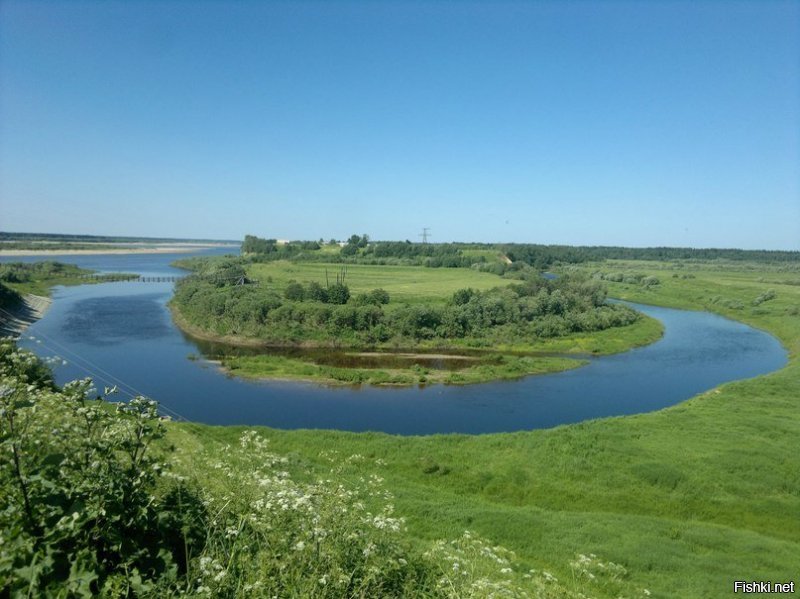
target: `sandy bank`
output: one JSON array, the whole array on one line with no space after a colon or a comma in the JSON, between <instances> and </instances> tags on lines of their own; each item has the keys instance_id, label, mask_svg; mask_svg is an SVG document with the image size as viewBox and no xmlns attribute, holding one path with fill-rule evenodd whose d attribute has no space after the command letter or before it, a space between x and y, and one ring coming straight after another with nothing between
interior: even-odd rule
<instances>
[{"instance_id":1,"label":"sandy bank","mask_svg":"<svg viewBox=\"0 0 800 599\"><path fill-rule=\"evenodd\" d=\"M151 254L174 253L190 253L198 250L229 247L233 251L239 246L224 244L175 244L145 247L140 245L131 244L112 248L66 249L3 249L0 244L0 256L79 255L124 254Z\"/></svg>"}]
</instances>

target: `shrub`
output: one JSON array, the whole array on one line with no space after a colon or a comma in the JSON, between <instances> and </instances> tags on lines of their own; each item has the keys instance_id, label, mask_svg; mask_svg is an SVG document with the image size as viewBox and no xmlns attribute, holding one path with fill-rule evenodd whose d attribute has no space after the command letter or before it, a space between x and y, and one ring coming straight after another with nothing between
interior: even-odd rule
<instances>
[{"instance_id":1,"label":"shrub","mask_svg":"<svg viewBox=\"0 0 800 599\"><path fill-rule=\"evenodd\" d=\"M381 288L377 288L372 290L369 294L369 298L371 302L377 305L387 305L390 301L390 297L388 292Z\"/></svg>"},{"instance_id":2,"label":"shrub","mask_svg":"<svg viewBox=\"0 0 800 599\"><path fill-rule=\"evenodd\" d=\"M169 548L185 545L183 516L157 495L157 482L166 466L153 451L153 444L165 434L154 403L140 396L113 409L106 402L92 398L91 380L69 382L60 392L52 389L42 380L29 375L36 360L31 354L9 349L6 342L0 369L2 380L0 396L0 485L5 505L0 515L0 580L11 594L90 596L97 594L122 594L154 592L157 585L173 584L181 567Z\"/></svg>"},{"instance_id":3,"label":"shrub","mask_svg":"<svg viewBox=\"0 0 800 599\"><path fill-rule=\"evenodd\" d=\"M315 301L327 303L328 301L328 294L327 290L322 287L319 283L315 282L310 282L305 293L305 297L310 300Z\"/></svg>"},{"instance_id":4,"label":"shrub","mask_svg":"<svg viewBox=\"0 0 800 599\"><path fill-rule=\"evenodd\" d=\"M350 297L350 293L349 289L345 284L339 283L334 283L327 288L328 303L335 304L346 304Z\"/></svg>"},{"instance_id":5,"label":"shrub","mask_svg":"<svg viewBox=\"0 0 800 599\"><path fill-rule=\"evenodd\" d=\"M289 300L296 301L302 301L305 297L305 291L302 285L295 281L291 281L288 285L284 292L284 297Z\"/></svg>"},{"instance_id":6,"label":"shrub","mask_svg":"<svg viewBox=\"0 0 800 599\"><path fill-rule=\"evenodd\" d=\"M761 294L753 300L752 305L757 306L763 303L771 300L776 297L776 293L773 289L769 289L769 290Z\"/></svg>"}]
</instances>

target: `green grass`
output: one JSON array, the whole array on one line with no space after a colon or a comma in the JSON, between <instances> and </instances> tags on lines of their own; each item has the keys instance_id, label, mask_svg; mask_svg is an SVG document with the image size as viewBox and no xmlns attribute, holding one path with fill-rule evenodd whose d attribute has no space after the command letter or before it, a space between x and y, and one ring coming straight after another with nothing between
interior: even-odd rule
<instances>
[{"instance_id":1,"label":"green grass","mask_svg":"<svg viewBox=\"0 0 800 599\"><path fill-rule=\"evenodd\" d=\"M496 380L509 380L531 375L557 372L580 366L585 361L556 357L533 357L501 356L500 363L467 365L462 369L452 371L423 368L415 365L407 368L356 368L321 365L300 359L276 355L263 354L254 356L234 356L223 358L221 362L226 371L245 378L302 380L329 385L407 385L443 383L456 385L481 383Z\"/></svg>"},{"instance_id":2,"label":"green grass","mask_svg":"<svg viewBox=\"0 0 800 599\"><path fill-rule=\"evenodd\" d=\"M353 295L381 288L387 291L392 299L388 309L398 302L409 303L426 303L448 300L456 290L470 287L477 290L484 290L507 285L513 282L495 275L462 268L426 268L417 266L347 265L345 282ZM284 290L290 280L295 280L302 283L315 281L325 286L325 273L327 269L329 281L334 283L342 265L332 264L278 261L269 263L248 265L248 274L262 285L273 286L280 291Z\"/></svg>"},{"instance_id":3,"label":"green grass","mask_svg":"<svg viewBox=\"0 0 800 599\"><path fill-rule=\"evenodd\" d=\"M508 343L502 334L492 339L478 341L480 347L487 347L494 352L547 352L567 354L581 354L608 355L625 351L655 342L663 335L663 326L659 320L643 315L638 321L631 325L606 329L589 333L574 333L560 337L546 338L533 338L525 343ZM475 347L475 340L451 340L453 347Z\"/></svg>"},{"instance_id":4,"label":"green grass","mask_svg":"<svg viewBox=\"0 0 800 599\"><path fill-rule=\"evenodd\" d=\"M7 283L6 285L11 288L22 294L31 294L48 297L51 296L52 288L56 286L70 286L80 284L86 284L92 281L82 281L73 277L54 277L54 278L41 281L34 281L22 283Z\"/></svg>"},{"instance_id":5,"label":"green grass","mask_svg":"<svg viewBox=\"0 0 800 599\"><path fill-rule=\"evenodd\" d=\"M23 270L19 272L21 281L3 281L4 285L20 294L31 294L49 297L54 286L68 286L99 283L103 282L103 277L110 279L123 275L121 273L106 273L101 277L88 279L82 278L94 274L95 271L78 267L72 264L57 263L63 270L41 271L34 263L23 265ZM0 272L5 270L4 267L10 269L17 266L17 263L0 264Z\"/></svg>"},{"instance_id":6,"label":"green grass","mask_svg":"<svg viewBox=\"0 0 800 599\"><path fill-rule=\"evenodd\" d=\"M52 288L56 286L69 286L99 282L94 280L82 280L79 276L92 274L93 271L84 269L76 268L64 276L50 276L24 282L6 282L5 285L21 294L32 294L46 297L50 297L52 293Z\"/></svg>"},{"instance_id":7,"label":"green grass","mask_svg":"<svg viewBox=\"0 0 800 599\"><path fill-rule=\"evenodd\" d=\"M325 456L338 455L339 477L355 479L376 471L395 495L398 513L407 517L410 535L421 544L436 538L453 538L467 528L511 549L530 567L545 568L570 585L573 575L569 563L577 553L593 553L627 567L622 591L605 595L638 596L647 587L654 597L733 597L733 580L795 581L800 547L800 457L796 447L800 438L800 318L795 311L800 303L796 272L714 269L712 265L683 266L671 270L649 262L588 266L608 272L626 268L657 276L662 283L648 289L632 285L611 284L612 295L634 301L682 308L712 310L771 332L790 350L790 362L786 368L766 376L730 383L670 408L643 415L597 420L548 430L480 436L401 437L375 433L360 434L332 431L282 431L261 428L276 450L322 474L331 471ZM242 429L183 424L170 426L179 447L213 447L220 443L234 443ZM754 307L751 302L770 288L777 297ZM743 304L741 310L725 306L718 297ZM694 279L671 278L673 274L694 274ZM355 454L365 457L363 461L346 459Z\"/></svg>"}]
</instances>

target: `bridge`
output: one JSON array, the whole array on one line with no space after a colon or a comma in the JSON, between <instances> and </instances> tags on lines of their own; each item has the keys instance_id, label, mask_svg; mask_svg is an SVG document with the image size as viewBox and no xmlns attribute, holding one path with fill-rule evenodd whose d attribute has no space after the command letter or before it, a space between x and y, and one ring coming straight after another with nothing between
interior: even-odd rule
<instances>
[{"instance_id":1,"label":"bridge","mask_svg":"<svg viewBox=\"0 0 800 599\"><path fill-rule=\"evenodd\" d=\"M173 283L185 277L183 276L143 276L135 274L94 274L90 275L83 275L75 277L79 280L89 282L130 282L153 283Z\"/></svg>"},{"instance_id":2,"label":"bridge","mask_svg":"<svg viewBox=\"0 0 800 599\"><path fill-rule=\"evenodd\" d=\"M221 279L212 275L195 275L161 276L144 276L135 274L115 273L109 274L99 274L81 275L74 278L88 283L127 282L152 283L173 283L190 276L204 278L215 281L220 281ZM244 277L235 277L230 279L224 279L236 285L258 284L258 281Z\"/></svg>"}]
</instances>

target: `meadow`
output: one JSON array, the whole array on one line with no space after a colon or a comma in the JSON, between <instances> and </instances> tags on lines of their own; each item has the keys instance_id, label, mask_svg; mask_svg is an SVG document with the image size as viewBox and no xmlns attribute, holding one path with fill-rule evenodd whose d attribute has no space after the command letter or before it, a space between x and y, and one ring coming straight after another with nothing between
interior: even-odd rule
<instances>
[{"instance_id":1,"label":"meadow","mask_svg":"<svg viewBox=\"0 0 800 599\"><path fill-rule=\"evenodd\" d=\"M378 287L388 292L393 301L405 303L417 303L444 302L460 289L469 288L483 291L514 282L491 274L463 268L424 268L416 266L394 266L349 264L344 266L336 264L279 261L268 263L249 265L247 269L249 275L261 283L273 286L282 293L291 280L304 283L315 282L325 285L327 271L329 281L334 282L342 268L346 269L345 281L353 294L366 293Z\"/></svg>"},{"instance_id":2,"label":"meadow","mask_svg":"<svg viewBox=\"0 0 800 599\"><path fill-rule=\"evenodd\" d=\"M800 548L800 460L798 456L800 379L800 287L795 269L687 263L607 262L582 266L589 273L627 272L657 277L661 283L644 288L641 284L609 282L612 296L650 304L716 312L773 333L791 353L788 367L769 375L724 385L673 407L653 413L592 421L548 430L480 436L399 437L376 433L259 430L275 451L319 474L331 472L330 456L336 456L337 475L352 481L377 471L393 494L397 512L405 515L410 537L422 546L440 538L457 538L465 528L513 551L524 568L547 571L571 589L581 589L586 580L574 567L577 554L594 554L624 567L626 572L602 588L592 588L590 597L642 596L645 588L655 597L731 597L735 579L789 581L795 577ZM242 430L176 423L169 428L177 445L184 448L188 471L197 467L203 452L236 439Z\"/></svg>"}]
</instances>

